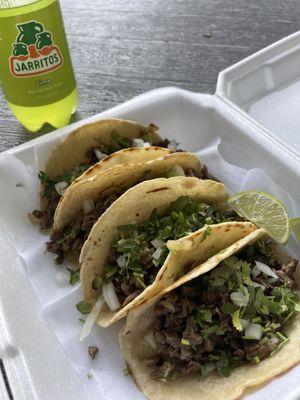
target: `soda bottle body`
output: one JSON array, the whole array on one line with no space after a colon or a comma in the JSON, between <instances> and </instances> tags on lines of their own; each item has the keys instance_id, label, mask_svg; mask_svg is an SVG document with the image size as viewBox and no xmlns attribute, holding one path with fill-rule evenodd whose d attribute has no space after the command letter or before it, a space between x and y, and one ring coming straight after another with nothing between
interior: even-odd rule
<instances>
[{"instance_id":1,"label":"soda bottle body","mask_svg":"<svg viewBox=\"0 0 300 400\"><path fill-rule=\"evenodd\" d=\"M1 85L9 107L20 122L30 131L38 131L46 122L57 128L67 125L71 116L76 110L78 99L75 79L63 25L61 12L58 0L0 0L0 75Z\"/></svg>"}]
</instances>

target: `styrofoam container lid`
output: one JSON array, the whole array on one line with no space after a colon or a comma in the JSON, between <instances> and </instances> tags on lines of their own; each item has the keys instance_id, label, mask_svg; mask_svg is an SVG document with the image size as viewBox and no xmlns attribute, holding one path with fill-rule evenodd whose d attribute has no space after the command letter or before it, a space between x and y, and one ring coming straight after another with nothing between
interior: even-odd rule
<instances>
[{"instance_id":1,"label":"styrofoam container lid","mask_svg":"<svg viewBox=\"0 0 300 400\"><path fill-rule=\"evenodd\" d=\"M300 31L275 43L221 72L218 79L216 95L226 101L246 118L274 140L279 142L298 159L300 158L300 74Z\"/></svg>"}]
</instances>

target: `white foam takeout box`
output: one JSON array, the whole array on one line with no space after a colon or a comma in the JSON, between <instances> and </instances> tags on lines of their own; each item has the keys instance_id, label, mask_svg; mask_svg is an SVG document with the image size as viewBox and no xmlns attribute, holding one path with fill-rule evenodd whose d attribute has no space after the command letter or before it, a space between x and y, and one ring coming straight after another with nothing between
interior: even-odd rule
<instances>
[{"instance_id":1,"label":"white foam takeout box","mask_svg":"<svg viewBox=\"0 0 300 400\"><path fill-rule=\"evenodd\" d=\"M31 165L35 163L35 147L42 143L47 143L49 152L60 139L76 128L86 123L109 117L114 117L130 119L146 124L152 122L159 124L161 137L173 138L181 143L182 148L193 151L206 147L217 134L221 139L220 152L228 162L247 169L257 167L264 169L273 180L290 193L294 200L300 201L300 31L290 36L266 48L221 72L218 79L216 93L213 95L194 93L176 88L164 88L152 91L93 117L31 141L6 152L13 155L26 164ZM67 356L41 312L41 307L24 271L21 261L17 256L1 223L1 205L0 208L0 357L3 361L11 389L15 400L82 400L87 398L78 378L68 361ZM268 399L300 399L299 373L298 366L276 380L283 380L287 390L277 396L275 392L269 391ZM4 382L0 376L0 398L8 399ZM258 393L255 399L267 399ZM233 151L237 144L240 151ZM6 189L0 184L0 192Z\"/></svg>"}]
</instances>

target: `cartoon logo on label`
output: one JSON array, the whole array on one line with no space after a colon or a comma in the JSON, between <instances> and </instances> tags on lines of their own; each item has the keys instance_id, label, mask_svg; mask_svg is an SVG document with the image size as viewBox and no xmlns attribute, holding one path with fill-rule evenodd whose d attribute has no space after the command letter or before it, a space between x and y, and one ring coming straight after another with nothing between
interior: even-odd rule
<instances>
[{"instance_id":1,"label":"cartoon logo on label","mask_svg":"<svg viewBox=\"0 0 300 400\"><path fill-rule=\"evenodd\" d=\"M35 21L31 21L16 25L19 33L13 46L13 54L9 59L11 73L16 77L28 77L43 74L58 69L63 63L63 59L59 47L53 43L51 32L45 30L44 26L40 23Z\"/></svg>"}]
</instances>

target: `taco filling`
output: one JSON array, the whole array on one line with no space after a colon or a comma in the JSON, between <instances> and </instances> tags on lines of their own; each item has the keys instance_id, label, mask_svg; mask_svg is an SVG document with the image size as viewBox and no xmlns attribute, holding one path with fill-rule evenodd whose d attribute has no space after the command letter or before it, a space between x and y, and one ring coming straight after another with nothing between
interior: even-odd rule
<instances>
[{"instance_id":1,"label":"taco filling","mask_svg":"<svg viewBox=\"0 0 300 400\"><path fill-rule=\"evenodd\" d=\"M38 223L42 230L48 230L52 227L55 210L61 197L73 181L81 175L89 168L108 156L122 149L133 147L147 147L153 145L151 135L151 131L157 128L153 125L147 127L148 131L143 137L134 139L121 136L115 131L111 132L111 137L113 144L107 145L104 144L99 141L99 146L88 150L87 153L87 161L78 165L66 173L52 178L41 170L38 175L40 181L43 186L42 196L46 201L45 209L41 210L34 210L31 219ZM173 151L176 151L178 144L174 141L169 141L167 138L154 145L158 147L168 148Z\"/></svg>"},{"instance_id":2,"label":"taco filling","mask_svg":"<svg viewBox=\"0 0 300 400\"><path fill-rule=\"evenodd\" d=\"M67 253L68 254L72 254L72 257L78 259L80 254L81 249L93 226L98 219L110 205L128 189L141 181L145 181L151 179L150 171L145 171L139 179L139 182L135 181L133 185L123 188L104 197L97 198L97 200L85 200L83 203L82 210L77 214L75 219L62 230L54 231L50 237L51 241L47 243L47 251L55 254L57 263L62 263ZM180 165L176 165L160 175L162 175L167 178L175 176L191 176L199 178L207 178L206 170L202 168L201 170L197 171L190 168L183 169Z\"/></svg>"},{"instance_id":3,"label":"taco filling","mask_svg":"<svg viewBox=\"0 0 300 400\"><path fill-rule=\"evenodd\" d=\"M208 205L195 200L188 196L181 196L171 204L167 212L159 216L155 208L152 213L150 219L145 222L117 227L118 235L111 245L110 250L104 269L104 273L101 278L96 276L93 282L93 289L98 290L102 283L102 291L108 307L112 310L123 307L134 299L148 286L152 284L158 272L163 265L169 253L166 244L168 240L181 238L207 225L239 219L231 209L225 211L214 205ZM117 298L118 307L114 307L109 300L107 293L113 293ZM209 229L206 234L209 235Z\"/></svg>"},{"instance_id":4,"label":"taco filling","mask_svg":"<svg viewBox=\"0 0 300 400\"><path fill-rule=\"evenodd\" d=\"M179 376L185 376L196 373L202 378L214 371L228 378L233 368L249 363L258 364L263 360L276 354L289 340L286 330L288 323L300 312L294 276L298 261L292 259L286 263L281 263L274 252L274 245L270 241L262 240L253 245L249 245L237 254L226 259L213 270L171 291L157 302L154 309L155 318L152 330L144 337L155 351L157 355L146 361L151 370L152 378L164 381L172 380Z\"/></svg>"}]
</instances>

